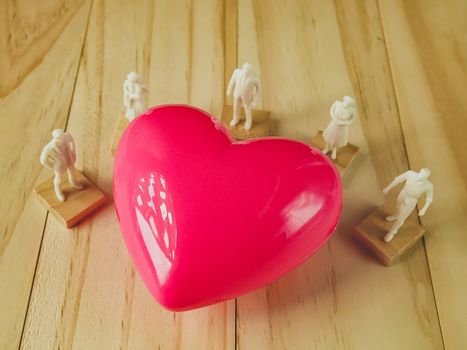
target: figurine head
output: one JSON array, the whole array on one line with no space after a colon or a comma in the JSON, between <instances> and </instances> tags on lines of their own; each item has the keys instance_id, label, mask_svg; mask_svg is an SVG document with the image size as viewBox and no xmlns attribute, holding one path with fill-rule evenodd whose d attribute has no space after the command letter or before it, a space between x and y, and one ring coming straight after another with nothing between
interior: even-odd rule
<instances>
[{"instance_id":1,"label":"figurine head","mask_svg":"<svg viewBox=\"0 0 467 350\"><path fill-rule=\"evenodd\" d=\"M63 134L64 133L62 129L56 129L52 131L52 137L55 139L60 138Z\"/></svg>"},{"instance_id":2,"label":"figurine head","mask_svg":"<svg viewBox=\"0 0 467 350\"><path fill-rule=\"evenodd\" d=\"M347 96L344 96L342 101L338 101L336 110L338 118L343 120L347 120L351 118L357 113L355 100L351 97L346 95Z\"/></svg>"},{"instance_id":3,"label":"figurine head","mask_svg":"<svg viewBox=\"0 0 467 350\"><path fill-rule=\"evenodd\" d=\"M342 102L344 106L345 107L349 107L356 108L355 100L352 97L345 95L343 98Z\"/></svg>"},{"instance_id":4,"label":"figurine head","mask_svg":"<svg viewBox=\"0 0 467 350\"><path fill-rule=\"evenodd\" d=\"M129 72L131 73L127 74L127 80L134 83L142 81L141 80L141 75L136 72Z\"/></svg>"},{"instance_id":5,"label":"figurine head","mask_svg":"<svg viewBox=\"0 0 467 350\"><path fill-rule=\"evenodd\" d=\"M431 171L427 168L423 168L419 171L418 176L420 180L425 180L431 175Z\"/></svg>"},{"instance_id":6,"label":"figurine head","mask_svg":"<svg viewBox=\"0 0 467 350\"><path fill-rule=\"evenodd\" d=\"M242 67L242 70L245 72L253 72L253 65L249 63L244 63Z\"/></svg>"}]
</instances>

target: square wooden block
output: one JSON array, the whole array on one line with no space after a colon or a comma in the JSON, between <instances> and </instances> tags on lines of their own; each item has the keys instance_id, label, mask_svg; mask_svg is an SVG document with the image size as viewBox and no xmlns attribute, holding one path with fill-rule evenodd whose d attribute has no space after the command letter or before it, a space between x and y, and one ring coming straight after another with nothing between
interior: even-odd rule
<instances>
[{"instance_id":1,"label":"square wooden block","mask_svg":"<svg viewBox=\"0 0 467 350\"><path fill-rule=\"evenodd\" d=\"M125 117L124 113L120 112L115 127L110 147L111 154L114 156L123 133L129 124L129 120Z\"/></svg>"},{"instance_id":2,"label":"square wooden block","mask_svg":"<svg viewBox=\"0 0 467 350\"><path fill-rule=\"evenodd\" d=\"M354 233L354 237L366 246L384 265L389 266L393 263L416 243L420 239L421 239L426 231L423 227L409 218L390 242L386 243L383 238L388 232L394 223L386 221L385 217L391 214L382 208L377 208L368 216L355 227Z\"/></svg>"},{"instance_id":3,"label":"square wooden block","mask_svg":"<svg viewBox=\"0 0 467 350\"><path fill-rule=\"evenodd\" d=\"M232 120L233 112L233 107L229 105L225 105L223 111L221 120L225 126L229 131L233 138L237 140L246 140L252 138L268 136L269 132L270 118L270 112L263 110L252 110L252 126L250 130L244 130L245 116L243 108L241 108L241 114L243 119L234 127L230 126L230 121Z\"/></svg>"},{"instance_id":4,"label":"square wooden block","mask_svg":"<svg viewBox=\"0 0 467 350\"><path fill-rule=\"evenodd\" d=\"M78 172L76 174L78 180L84 187L81 191L72 187L67 178L66 174L64 174L64 179L61 184L61 188L66 198L64 202L59 201L55 194L53 181L54 176L37 186L34 191L40 200L51 213L64 225L69 229L78 223L82 219L91 213L106 202L105 194L82 174Z\"/></svg>"},{"instance_id":5,"label":"square wooden block","mask_svg":"<svg viewBox=\"0 0 467 350\"><path fill-rule=\"evenodd\" d=\"M335 161L330 158L331 153L330 151L327 155L336 166L342 176L346 169L348 169L355 158L357 153L359 149L358 147L348 142L347 146L337 149L337 155ZM311 144L320 150L323 150L325 146L325 142L322 135L323 131L319 130L317 134L311 138Z\"/></svg>"}]
</instances>

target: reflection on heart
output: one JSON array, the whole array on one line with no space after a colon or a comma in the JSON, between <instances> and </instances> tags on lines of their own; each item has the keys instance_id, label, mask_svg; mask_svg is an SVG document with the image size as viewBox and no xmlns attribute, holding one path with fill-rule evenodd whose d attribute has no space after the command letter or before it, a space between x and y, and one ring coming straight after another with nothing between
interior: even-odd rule
<instances>
[{"instance_id":1,"label":"reflection on heart","mask_svg":"<svg viewBox=\"0 0 467 350\"><path fill-rule=\"evenodd\" d=\"M157 279L160 285L163 285L171 267L175 254L177 235L177 230L174 217L172 201L170 195L166 189L166 183L163 177L155 173L150 173L148 177L140 179L134 193L136 197L132 202L136 202L135 211L140 231L147 250L153 264Z\"/></svg>"}]
</instances>

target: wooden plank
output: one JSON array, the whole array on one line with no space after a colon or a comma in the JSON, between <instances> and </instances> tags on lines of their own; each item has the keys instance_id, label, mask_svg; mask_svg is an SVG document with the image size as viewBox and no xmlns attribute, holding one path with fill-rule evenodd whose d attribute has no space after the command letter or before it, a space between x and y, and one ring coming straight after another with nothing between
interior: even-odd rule
<instances>
[{"instance_id":1,"label":"wooden plank","mask_svg":"<svg viewBox=\"0 0 467 350\"><path fill-rule=\"evenodd\" d=\"M467 127L467 101L465 97L467 55L466 22L467 5L465 1L381 1L380 6L398 103L410 162L413 168L427 167L431 169L435 192L434 204L420 221L427 229L425 242L438 311L446 349L467 349L467 319L465 315L467 300L465 293L467 289L467 216L467 158L465 152L467 141L465 134Z\"/></svg>"},{"instance_id":2,"label":"wooden plank","mask_svg":"<svg viewBox=\"0 0 467 350\"><path fill-rule=\"evenodd\" d=\"M97 215L72 231L66 231L53 220L48 220L24 333L22 347L38 349L49 347L94 349L137 348L221 348L232 349L234 345L234 302L229 302L195 311L177 314L162 309L151 296L133 267L120 234L114 208L107 206ZM76 141L78 164L95 184L110 195L112 186L113 159L108 149L122 102L122 84L127 73L133 70L141 72L149 87L148 104L178 102L195 104L217 114L222 110L224 91L223 32L224 18L223 5L215 1L192 4L187 1L168 2L164 1L153 2L139 1L107 2L96 0L93 4L87 38L79 73L68 126ZM51 274L55 279L49 283Z\"/></svg>"},{"instance_id":3,"label":"wooden plank","mask_svg":"<svg viewBox=\"0 0 467 350\"><path fill-rule=\"evenodd\" d=\"M46 213L31 193L42 168L38 160L42 148L50 139L52 129L65 126L68 114L89 12L89 2L75 2L51 1L47 5L12 2L0 2L1 31L0 38L0 79L0 137L1 143L0 156L0 308L2 315L0 319L0 348L5 349L15 348L19 345L41 242ZM51 173L44 172L48 177Z\"/></svg>"},{"instance_id":4,"label":"wooden plank","mask_svg":"<svg viewBox=\"0 0 467 350\"><path fill-rule=\"evenodd\" d=\"M71 231L59 226L55 220L48 220L44 235L42 251L37 271L22 343L23 348L31 349L52 348L73 348L102 349L127 348L129 326L135 273L120 235L114 208L109 204L96 215ZM143 53L146 49L147 22L151 20L153 14L147 15L148 5L144 2L115 2L93 1L90 18L87 38L84 49L67 129L73 134L77 148L77 167L83 170L90 180L110 196L112 191L113 158L108 150L117 118L122 108L122 85L127 73L134 70L142 72L146 80L148 71L143 69L149 53ZM54 276L54 280L50 282L50 276Z\"/></svg>"},{"instance_id":5,"label":"wooden plank","mask_svg":"<svg viewBox=\"0 0 467 350\"><path fill-rule=\"evenodd\" d=\"M375 1L351 2L336 6L329 2L313 1L270 6L264 1L241 0L239 4L239 62L249 61L259 68L262 78L264 99L262 108L270 110L272 119L276 119L276 133L306 141L321 128L327 125L330 104L347 93L357 98L361 116L351 127L349 140L360 148L360 154L344 178L344 208L339 228L328 244L303 265L268 287L238 299L238 319L237 340L240 348L271 349L335 348L438 349L443 347L423 246L419 244L409 256L389 269L381 266L351 239L352 228L382 201L381 186L407 164L397 112L385 49L381 41L382 29ZM370 118L389 118L381 125L382 130L375 129L378 124ZM364 135L369 131L376 133L367 142ZM359 48L350 54L345 45ZM393 149L387 146L387 140L396 142ZM380 150L383 154L379 160L375 150ZM354 66L348 66L353 58Z\"/></svg>"}]
</instances>

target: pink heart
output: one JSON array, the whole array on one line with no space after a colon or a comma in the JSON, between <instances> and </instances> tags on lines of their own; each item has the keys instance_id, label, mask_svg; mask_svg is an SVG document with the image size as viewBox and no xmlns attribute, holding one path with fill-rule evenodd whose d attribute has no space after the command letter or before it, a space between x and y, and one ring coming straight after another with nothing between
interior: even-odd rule
<instances>
[{"instance_id":1,"label":"pink heart","mask_svg":"<svg viewBox=\"0 0 467 350\"><path fill-rule=\"evenodd\" d=\"M339 219L342 202L342 189L339 175L329 160L318 151L303 143L280 138L264 138L241 142L234 142L222 124L202 110L182 105L167 105L153 108L132 122L125 131L117 150L114 169L114 202L125 242L136 267L153 296L166 308L179 311L196 308L239 296L267 284L301 263L314 253L331 235Z\"/></svg>"}]
</instances>

